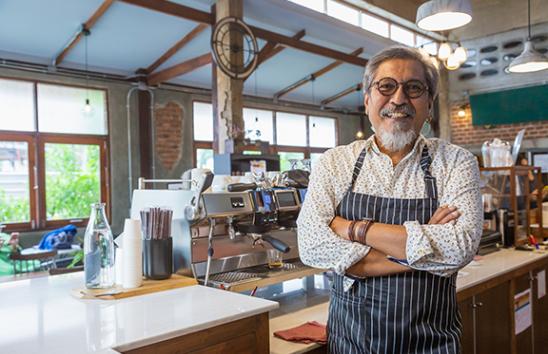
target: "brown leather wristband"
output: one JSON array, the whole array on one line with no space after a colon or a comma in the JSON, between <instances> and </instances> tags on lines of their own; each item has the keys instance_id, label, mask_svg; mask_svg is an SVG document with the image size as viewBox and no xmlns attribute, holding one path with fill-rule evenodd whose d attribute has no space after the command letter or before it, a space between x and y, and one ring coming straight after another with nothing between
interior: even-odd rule
<instances>
[{"instance_id":1,"label":"brown leather wristband","mask_svg":"<svg viewBox=\"0 0 548 354\"><path fill-rule=\"evenodd\" d=\"M365 220L361 222L360 223L358 227L357 237L356 237L358 242L362 244L366 245L366 239L367 233L371 226L374 222L373 220Z\"/></svg>"},{"instance_id":2,"label":"brown leather wristband","mask_svg":"<svg viewBox=\"0 0 548 354\"><path fill-rule=\"evenodd\" d=\"M348 227L347 231L347 235L350 241L354 242L355 240L355 236L354 232L355 226L357 222L357 220L352 220L354 221L351 221Z\"/></svg>"}]
</instances>

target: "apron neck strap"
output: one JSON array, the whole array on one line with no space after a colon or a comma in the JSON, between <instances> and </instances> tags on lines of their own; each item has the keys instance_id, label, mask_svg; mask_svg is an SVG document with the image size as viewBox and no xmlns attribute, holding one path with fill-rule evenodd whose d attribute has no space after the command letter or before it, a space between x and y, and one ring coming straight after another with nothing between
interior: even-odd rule
<instances>
[{"instance_id":1,"label":"apron neck strap","mask_svg":"<svg viewBox=\"0 0 548 354\"><path fill-rule=\"evenodd\" d=\"M420 162L421 168L424 174L424 179L426 191L427 196L432 199L437 199L437 190L436 179L431 175L430 168L432 161L431 157L429 153L427 145L425 144L422 150Z\"/></svg>"}]
</instances>

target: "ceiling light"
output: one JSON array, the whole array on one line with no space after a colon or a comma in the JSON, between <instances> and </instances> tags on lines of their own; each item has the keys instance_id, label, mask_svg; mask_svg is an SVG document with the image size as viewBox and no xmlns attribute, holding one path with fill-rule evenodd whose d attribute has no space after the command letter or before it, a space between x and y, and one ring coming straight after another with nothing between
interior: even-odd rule
<instances>
[{"instance_id":1,"label":"ceiling light","mask_svg":"<svg viewBox=\"0 0 548 354\"><path fill-rule=\"evenodd\" d=\"M524 45L524 49L522 53L511 62L508 67L508 71L512 73L523 73L534 72L543 70L548 69L548 59L543 55L535 50L533 44L531 40L531 23L530 16L531 18L530 0L528 0L528 36L527 40Z\"/></svg>"},{"instance_id":2,"label":"ceiling light","mask_svg":"<svg viewBox=\"0 0 548 354\"><path fill-rule=\"evenodd\" d=\"M465 48L461 45L459 45L459 47L455 49L454 54L454 55L459 62L459 64L466 62L467 58L467 53Z\"/></svg>"},{"instance_id":3,"label":"ceiling light","mask_svg":"<svg viewBox=\"0 0 548 354\"><path fill-rule=\"evenodd\" d=\"M548 59L543 55L535 50L532 42L529 40L525 42L524 51L509 64L508 71L512 73L523 73L534 72L543 70L548 69Z\"/></svg>"},{"instance_id":4,"label":"ceiling light","mask_svg":"<svg viewBox=\"0 0 548 354\"><path fill-rule=\"evenodd\" d=\"M449 70L455 70L459 68L460 66L460 64L454 53L452 53L447 59L444 63L444 66Z\"/></svg>"},{"instance_id":5,"label":"ceiling light","mask_svg":"<svg viewBox=\"0 0 548 354\"><path fill-rule=\"evenodd\" d=\"M472 20L472 10L469 0L430 0L423 4L417 9L416 19L416 23L421 29L432 31L442 31L457 28L465 25Z\"/></svg>"},{"instance_id":6,"label":"ceiling light","mask_svg":"<svg viewBox=\"0 0 548 354\"><path fill-rule=\"evenodd\" d=\"M452 50L450 44L446 42L445 42L441 44L438 51L438 58L441 60L446 60L450 55Z\"/></svg>"}]
</instances>

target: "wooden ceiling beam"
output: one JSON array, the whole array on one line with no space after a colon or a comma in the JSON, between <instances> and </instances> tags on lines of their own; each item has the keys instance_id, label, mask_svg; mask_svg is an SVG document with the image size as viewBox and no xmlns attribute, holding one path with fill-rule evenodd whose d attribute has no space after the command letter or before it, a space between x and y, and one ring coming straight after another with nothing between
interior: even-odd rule
<instances>
[{"instance_id":1,"label":"wooden ceiling beam","mask_svg":"<svg viewBox=\"0 0 548 354\"><path fill-rule=\"evenodd\" d=\"M296 49L342 61L346 63L353 64L364 68L367 63L366 59L351 55L335 50L299 40L253 26L249 26L256 37L269 41L277 42L278 44L287 46Z\"/></svg>"},{"instance_id":2,"label":"wooden ceiling beam","mask_svg":"<svg viewBox=\"0 0 548 354\"><path fill-rule=\"evenodd\" d=\"M207 24L201 23L188 33L174 45L170 48L160 57L152 64L146 68L146 75L150 74L180 50L202 32L209 27Z\"/></svg>"},{"instance_id":3,"label":"wooden ceiling beam","mask_svg":"<svg viewBox=\"0 0 548 354\"><path fill-rule=\"evenodd\" d=\"M215 18L210 13L194 9L194 8L163 0L120 0L120 1L152 10L194 21L204 23L211 25L215 23Z\"/></svg>"},{"instance_id":4,"label":"wooden ceiling beam","mask_svg":"<svg viewBox=\"0 0 548 354\"><path fill-rule=\"evenodd\" d=\"M152 74L147 77L147 83L150 85L156 85L171 79L178 76L188 73L196 69L211 63L212 59L211 53L207 53L202 55L188 60Z\"/></svg>"},{"instance_id":5,"label":"wooden ceiling beam","mask_svg":"<svg viewBox=\"0 0 548 354\"><path fill-rule=\"evenodd\" d=\"M263 39L270 42L275 42L279 44L300 50L341 61L363 67L367 64L367 60L359 57L349 55L345 53L318 45L306 42L253 26L249 26L256 37ZM212 25L215 23L214 17L209 13L197 10L193 8L164 0L119 0L127 3L179 17L198 22L206 23Z\"/></svg>"},{"instance_id":6,"label":"wooden ceiling beam","mask_svg":"<svg viewBox=\"0 0 548 354\"><path fill-rule=\"evenodd\" d=\"M274 42L268 42L261 50L259 53L257 66L271 58L279 53L287 47ZM302 39L306 35L306 31L304 29L294 34L291 38L298 40Z\"/></svg>"},{"instance_id":7,"label":"wooden ceiling beam","mask_svg":"<svg viewBox=\"0 0 548 354\"><path fill-rule=\"evenodd\" d=\"M108 10L109 7L113 4L114 0L105 0L86 22L85 22L74 36L70 39L68 43L61 51L56 57L53 61L53 66L58 66L81 39L85 32L90 30L104 13Z\"/></svg>"},{"instance_id":8,"label":"wooden ceiling beam","mask_svg":"<svg viewBox=\"0 0 548 354\"><path fill-rule=\"evenodd\" d=\"M363 84L359 83L348 88L332 96L321 101L321 106L324 106L347 95L353 92L361 90Z\"/></svg>"},{"instance_id":9,"label":"wooden ceiling beam","mask_svg":"<svg viewBox=\"0 0 548 354\"><path fill-rule=\"evenodd\" d=\"M279 91L274 94L274 100L276 103L279 99L281 97L311 81L312 81L341 65L345 63L341 62L343 61L337 60L309 75L298 81ZM357 56L363 52L363 48L359 48L350 53L350 55Z\"/></svg>"}]
</instances>

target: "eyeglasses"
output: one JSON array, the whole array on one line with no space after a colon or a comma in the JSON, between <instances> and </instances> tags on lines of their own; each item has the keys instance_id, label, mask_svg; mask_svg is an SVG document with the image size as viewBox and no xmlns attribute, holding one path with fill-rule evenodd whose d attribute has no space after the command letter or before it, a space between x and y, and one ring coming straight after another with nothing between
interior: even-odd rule
<instances>
[{"instance_id":1,"label":"eyeglasses","mask_svg":"<svg viewBox=\"0 0 548 354\"><path fill-rule=\"evenodd\" d=\"M372 83L371 86L375 86L381 95L390 96L394 94L398 89L401 84L403 86L403 90L406 96L413 99L421 97L428 89L428 86L419 80L413 79L403 82L397 82L395 79L387 77Z\"/></svg>"}]
</instances>

